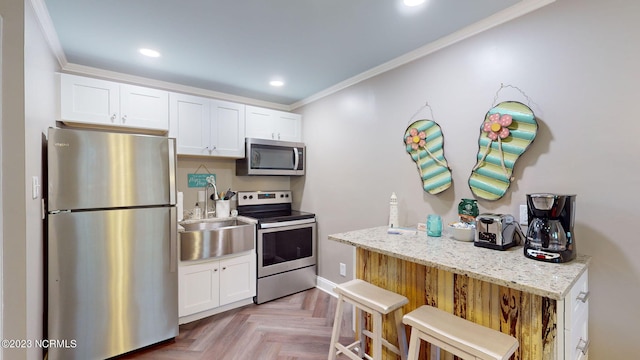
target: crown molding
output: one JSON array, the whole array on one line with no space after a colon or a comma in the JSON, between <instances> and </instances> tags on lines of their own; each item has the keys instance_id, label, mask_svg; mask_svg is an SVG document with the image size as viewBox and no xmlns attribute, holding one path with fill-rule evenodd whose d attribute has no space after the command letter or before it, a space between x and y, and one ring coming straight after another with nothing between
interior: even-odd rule
<instances>
[{"instance_id":1,"label":"crown molding","mask_svg":"<svg viewBox=\"0 0 640 360\"><path fill-rule=\"evenodd\" d=\"M557 0L523 0L516 4L493 15L433 42L341 82L302 100L288 105L270 102L188 86L137 76L80 65L69 63L66 58L44 0L30 0L41 28L53 53L59 64L62 72L88 76L152 87L166 90L236 102L286 111L292 111L349 87L433 53L475 35L529 13L552 3Z\"/></svg>"},{"instance_id":2,"label":"crown molding","mask_svg":"<svg viewBox=\"0 0 640 360\"><path fill-rule=\"evenodd\" d=\"M34 11L41 29L53 54L56 58L61 68L64 68L67 64L67 60L56 32L51 18L45 3L44 0L31 0L30 3Z\"/></svg>"},{"instance_id":3,"label":"crown molding","mask_svg":"<svg viewBox=\"0 0 640 360\"><path fill-rule=\"evenodd\" d=\"M556 1L557 0L524 0L493 15L446 36L426 45L348 79L326 89L300 101L290 105L290 111L311 103L349 87L423 57L475 35L524 15Z\"/></svg>"},{"instance_id":4,"label":"crown molding","mask_svg":"<svg viewBox=\"0 0 640 360\"><path fill-rule=\"evenodd\" d=\"M290 111L290 106L288 105L259 100L251 98L239 96L163 81L112 71L70 63L67 60L45 3L44 0L30 0L41 29L53 54L56 58L60 67L60 72L92 77L132 84L150 87L171 91L235 102L286 111Z\"/></svg>"},{"instance_id":5,"label":"crown molding","mask_svg":"<svg viewBox=\"0 0 640 360\"><path fill-rule=\"evenodd\" d=\"M176 92L234 102L249 105L264 107L285 111L290 111L290 106L282 104L264 101L246 97L229 94L205 89L189 86L138 76L113 71L71 63L67 63L61 70L62 73L66 73L92 77L107 80L137 85L155 88L173 92Z\"/></svg>"}]
</instances>

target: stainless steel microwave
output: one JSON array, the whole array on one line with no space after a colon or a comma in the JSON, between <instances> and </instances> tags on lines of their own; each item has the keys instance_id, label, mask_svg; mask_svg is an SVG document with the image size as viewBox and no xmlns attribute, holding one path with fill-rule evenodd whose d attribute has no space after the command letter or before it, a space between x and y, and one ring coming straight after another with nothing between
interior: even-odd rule
<instances>
[{"instance_id":1,"label":"stainless steel microwave","mask_svg":"<svg viewBox=\"0 0 640 360\"><path fill-rule=\"evenodd\" d=\"M245 145L246 147L245 158L236 160L236 175L304 175L305 171L305 147L304 143L272 140L251 138L246 138Z\"/></svg>"}]
</instances>

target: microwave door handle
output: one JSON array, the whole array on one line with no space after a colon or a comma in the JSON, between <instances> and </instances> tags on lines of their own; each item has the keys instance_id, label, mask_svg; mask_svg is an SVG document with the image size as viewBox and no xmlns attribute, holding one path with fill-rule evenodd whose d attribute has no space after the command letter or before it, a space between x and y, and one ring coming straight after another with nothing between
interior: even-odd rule
<instances>
[{"instance_id":1,"label":"microwave door handle","mask_svg":"<svg viewBox=\"0 0 640 360\"><path fill-rule=\"evenodd\" d=\"M298 169L299 161L299 155L298 148L296 147L293 148L294 157L294 161L293 170L297 170Z\"/></svg>"}]
</instances>

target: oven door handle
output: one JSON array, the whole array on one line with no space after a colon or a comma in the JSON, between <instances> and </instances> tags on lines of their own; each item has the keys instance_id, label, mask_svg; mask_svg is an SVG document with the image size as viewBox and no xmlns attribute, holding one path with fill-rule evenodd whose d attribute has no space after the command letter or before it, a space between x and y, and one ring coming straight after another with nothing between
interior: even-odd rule
<instances>
[{"instance_id":1,"label":"oven door handle","mask_svg":"<svg viewBox=\"0 0 640 360\"><path fill-rule=\"evenodd\" d=\"M316 222L315 218L312 218L308 219L304 219L288 221L279 222L261 223L260 225L260 229L266 229L279 227L292 226L306 224L314 223Z\"/></svg>"}]
</instances>

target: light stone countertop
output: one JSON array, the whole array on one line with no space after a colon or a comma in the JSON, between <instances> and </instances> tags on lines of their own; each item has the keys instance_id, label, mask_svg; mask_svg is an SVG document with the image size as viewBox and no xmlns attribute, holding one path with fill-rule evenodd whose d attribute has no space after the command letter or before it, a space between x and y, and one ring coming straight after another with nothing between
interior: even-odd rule
<instances>
[{"instance_id":1,"label":"light stone countertop","mask_svg":"<svg viewBox=\"0 0 640 360\"><path fill-rule=\"evenodd\" d=\"M379 253L473 278L506 287L558 300L563 300L573 285L586 269L591 257L578 254L575 260L567 263L557 264L533 260L525 257L522 246L517 246L504 251L488 249L474 246L473 242L465 242L452 239L445 236L438 238L429 237L423 232L399 235L387 233L388 226L372 228L329 235L329 239Z\"/></svg>"}]
</instances>

